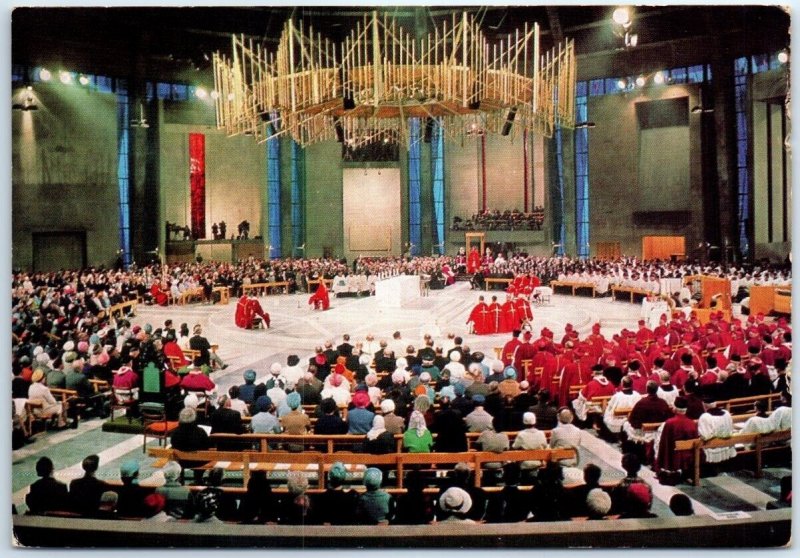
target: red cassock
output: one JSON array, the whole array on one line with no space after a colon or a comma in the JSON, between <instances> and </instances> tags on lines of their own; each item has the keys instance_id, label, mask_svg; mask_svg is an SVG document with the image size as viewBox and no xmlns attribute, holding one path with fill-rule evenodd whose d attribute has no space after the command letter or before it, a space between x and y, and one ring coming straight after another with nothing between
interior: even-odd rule
<instances>
[{"instance_id":1,"label":"red cassock","mask_svg":"<svg viewBox=\"0 0 800 558\"><path fill-rule=\"evenodd\" d=\"M468 319L467 323L472 322L473 324L473 332L478 335L490 334L493 333L491 326L491 318L488 305L484 302L479 302L472 310Z\"/></svg>"},{"instance_id":2,"label":"red cassock","mask_svg":"<svg viewBox=\"0 0 800 558\"><path fill-rule=\"evenodd\" d=\"M519 329L521 324L518 315L517 310L513 302L509 300L504 303L501 307L503 314L503 319L505 323L505 328L502 332L510 332L516 329Z\"/></svg>"},{"instance_id":3,"label":"red cassock","mask_svg":"<svg viewBox=\"0 0 800 558\"><path fill-rule=\"evenodd\" d=\"M251 328L252 326L252 321L255 316L259 316L263 321L266 327L269 328L270 326L270 318L269 314L264 311L259 301L255 298L251 298L249 301L249 305L251 316Z\"/></svg>"},{"instance_id":4,"label":"red cassock","mask_svg":"<svg viewBox=\"0 0 800 558\"><path fill-rule=\"evenodd\" d=\"M501 359L505 367L512 365L513 361L514 354L517 348L521 343L518 338L513 338L505 344L502 351L501 355ZM505 307L505 303L503 306Z\"/></svg>"},{"instance_id":5,"label":"red cassock","mask_svg":"<svg viewBox=\"0 0 800 558\"><path fill-rule=\"evenodd\" d=\"M699 436L696 423L684 414L678 414L666 420L660 439L658 453L655 460L654 469L658 471L663 469L671 471L681 470L686 471L691 469L693 465L693 454L692 450L674 451L675 441L695 439Z\"/></svg>"},{"instance_id":6,"label":"red cassock","mask_svg":"<svg viewBox=\"0 0 800 558\"><path fill-rule=\"evenodd\" d=\"M533 317L531 307L529 302L525 299L521 297L518 297L515 302L515 305L517 309L518 317L521 323L528 321L532 321Z\"/></svg>"},{"instance_id":7,"label":"red cassock","mask_svg":"<svg viewBox=\"0 0 800 558\"><path fill-rule=\"evenodd\" d=\"M154 283L151 288L150 292L154 299L157 304L163 306L167 306L168 302L168 294L162 290L158 283Z\"/></svg>"},{"instance_id":8,"label":"red cassock","mask_svg":"<svg viewBox=\"0 0 800 558\"><path fill-rule=\"evenodd\" d=\"M522 360L530 360L532 362L537 352L536 346L528 342L523 342L516 349L513 361L513 365L517 373L517 382L527 378L525 376L525 368ZM527 370L532 374L533 368L532 366Z\"/></svg>"},{"instance_id":9,"label":"red cassock","mask_svg":"<svg viewBox=\"0 0 800 558\"><path fill-rule=\"evenodd\" d=\"M498 333L503 332L502 326L504 326L502 309L500 303L494 302L488 306L489 316L489 333Z\"/></svg>"},{"instance_id":10,"label":"red cassock","mask_svg":"<svg viewBox=\"0 0 800 558\"><path fill-rule=\"evenodd\" d=\"M480 269L481 265L481 257L477 249L473 248L470 253L467 259L467 273L472 274L476 273Z\"/></svg>"},{"instance_id":11,"label":"red cassock","mask_svg":"<svg viewBox=\"0 0 800 558\"><path fill-rule=\"evenodd\" d=\"M192 363L188 360L178 344L174 341L171 341L164 344L163 348L163 352L166 357L174 357L180 361L177 368L181 368Z\"/></svg>"},{"instance_id":12,"label":"red cassock","mask_svg":"<svg viewBox=\"0 0 800 558\"><path fill-rule=\"evenodd\" d=\"M330 306L329 294L324 281L320 281L318 288L310 298L308 304L313 305L315 309L327 310Z\"/></svg>"},{"instance_id":13,"label":"red cassock","mask_svg":"<svg viewBox=\"0 0 800 558\"><path fill-rule=\"evenodd\" d=\"M244 295L238 300L235 316L235 323L237 327L249 329L252 328L253 314L253 310L248 297Z\"/></svg>"},{"instance_id":14,"label":"red cassock","mask_svg":"<svg viewBox=\"0 0 800 558\"><path fill-rule=\"evenodd\" d=\"M557 359L552 353L543 350L537 352L533 359L532 370L527 378L534 392L540 389L548 389L554 398L557 392L558 376ZM541 368L541 374L537 374L538 368Z\"/></svg>"}]
</instances>

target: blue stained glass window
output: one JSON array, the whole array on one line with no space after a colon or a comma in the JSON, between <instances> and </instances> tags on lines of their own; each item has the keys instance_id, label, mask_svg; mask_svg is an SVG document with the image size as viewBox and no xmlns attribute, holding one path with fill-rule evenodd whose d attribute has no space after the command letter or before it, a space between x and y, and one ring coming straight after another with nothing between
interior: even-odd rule
<instances>
[{"instance_id":1,"label":"blue stained glass window","mask_svg":"<svg viewBox=\"0 0 800 558\"><path fill-rule=\"evenodd\" d=\"M605 93L604 83L604 79L594 79L589 82L589 96L599 96Z\"/></svg>"},{"instance_id":2,"label":"blue stained glass window","mask_svg":"<svg viewBox=\"0 0 800 558\"><path fill-rule=\"evenodd\" d=\"M434 211L434 251L438 251L439 254L444 254L445 231L444 190L444 134L439 120L435 120L432 133L432 152L431 156L433 170L432 175L433 179L432 183Z\"/></svg>"},{"instance_id":3,"label":"blue stained glass window","mask_svg":"<svg viewBox=\"0 0 800 558\"><path fill-rule=\"evenodd\" d=\"M697 66L692 66L688 68L688 83L701 83L703 80L703 65L695 65Z\"/></svg>"},{"instance_id":4,"label":"blue stained glass window","mask_svg":"<svg viewBox=\"0 0 800 558\"><path fill-rule=\"evenodd\" d=\"M294 256L301 257L305 256L304 249L305 249L303 216L304 210L304 201L302 196L304 177L304 149L292 139L291 162L291 207L292 229L292 240L294 244Z\"/></svg>"},{"instance_id":5,"label":"blue stained glass window","mask_svg":"<svg viewBox=\"0 0 800 558\"><path fill-rule=\"evenodd\" d=\"M269 245L271 246L269 253L269 258L280 258L282 254L281 245L282 241L281 224L281 193L280 170L280 138L271 138L266 141L267 161L267 193ZM271 125L267 125L270 136L273 132Z\"/></svg>"},{"instance_id":6,"label":"blue stained glass window","mask_svg":"<svg viewBox=\"0 0 800 558\"><path fill-rule=\"evenodd\" d=\"M677 68L670 70L670 76L672 83L677 84L687 83L687 73L686 68L680 67L682 68Z\"/></svg>"},{"instance_id":7,"label":"blue stained glass window","mask_svg":"<svg viewBox=\"0 0 800 558\"><path fill-rule=\"evenodd\" d=\"M761 54L752 56L752 65L753 73L759 73L765 71L769 69L768 56L765 54Z\"/></svg>"},{"instance_id":8,"label":"blue stained glass window","mask_svg":"<svg viewBox=\"0 0 800 558\"><path fill-rule=\"evenodd\" d=\"M171 99L171 84L159 82L156 86L156 92L159 99Z\"/></svg>"},{"instance_id":9,"label":"blue stained glass window","mask_svg":"<svg viewBox=\"0 0 800 558\"><path fill-rule=\"evenodd\" d=\"M122 259L123 265L127 266L131 263L130 244L129 169L130 139L130 114L129 99L126 90L121 90L117 95L118 139L118 168L117 172L119 200L119 247L122 253Z\"/></svg>"},{"instance_id":10,"label":"blue stained glass window","mask_svg":"<svg viewBox=\"0 0 800 558\"><path fill-rule=\"evenodd\" d=\"M421 151L420 118L410 118L409 123L409 138L408 171L409 183L408 187L409 207L409 240L412 246L410 251L411 255L419 255L421 243L421 178L420 155Z\"/></svg>"},{"instance_id":11,"label":"blue stained glass window","mask_svg":"<svg viewBox=\"0 0 800 558\"><path fill-rule=\"evenodd\" d=\"M589 137L587 128L580 128L575 130L575 169L576 191L576 240L578 256L583 259L589 257L589 168L588 153ZM588 122L588 106L585 86L581 88L581 83L586 84L579 81L576 98L576 122Z\"/></svg>"},{"instance_id":12,"label":"blue stained glass window","mask_svg":"<svg viewBox=\"0 0 800 558\"><path fill-rule=\"evenodd\" d=\"M748 157L749 135L747 116L747 107L748 85L749 65L746 56L735 60L734 66L735 76L735 92L737 152L738 202L737 220L738 222L739 248L743 258L749 258L750 254L749 245L750 195ZM756 58L754 55L753 60L754 71L756 66Z\"/></svg>"}]
</instances>

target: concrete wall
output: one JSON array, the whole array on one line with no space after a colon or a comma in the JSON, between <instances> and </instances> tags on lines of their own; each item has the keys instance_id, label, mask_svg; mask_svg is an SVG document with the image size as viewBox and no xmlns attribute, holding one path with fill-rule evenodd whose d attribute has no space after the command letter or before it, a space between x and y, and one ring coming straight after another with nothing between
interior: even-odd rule
<instances>
[{"instance_id":1,"label":"concrete wall","mask_svg":"<svg viewBox=\"0 0 800 558\"><path fill-rule=\"evenodd\" d=\"M335 141L327 141L311 145L306 148L306 247L308 257L322 257L324 248L329 248L334 256L342 257L344 253L343 235L342 188L342 171L341 152L342 144ZM284 212L284 220L288 220L289 213Z\"/></svg>"},{"instance_id":2,"label":"concrete wall","mask_svg":"<svg viewBox=\"0 0 800 558\"><path fill-rule=\"evenodd\" d=\"M174 123L166 113L161 131L160 160L160 180L164 206L163 218L159 227L163 229L164 219L182 226L190 224L189 169L188 137L190 133L201 133L205 135L206 179L206 238L211 238L212 223L225 221L227 227L226 236L237 235L237 225L246 219L250 224L250 238L261 235L266 231L266 222L262 228L263 209L265 202L266 176L266 146L247 136L228 137L210 125Z\"/></svg>"},{"instance_id":3,"label":"concrete wall","mask_svg":"<svg viewBox=\"0 0 800 558\"><path fill-rule=\"evenodd\" d=\"M118 213L116 95L93 92L77 86L68 86L57 83L36 83L30 94L39 108L35 111L11 111L12 181L12 267L31 269L33 262L32 234L37 232L82 231L86 233L86 261L88 265L110 265L114 263L119 245L119 217ZM23 102L29 93L21 88L12 92L14 102Z\"/></svg>"},{"instance_id":4,"label":"concrete wall","mask_svg":"<svg viewBox=\"0 0 800 558\"><path fill-rule=\"evenodd\" d=\"M635 107L636 103L650 100L689 97L688 107L698 105L698 85L675 85L667 87L648 89L635 93L588 97L589 118L598 125L589 131L590 210L590 244L601 242L619 242L623 255L641 255L641 237L649 235L685 235L687 251L703 239L703 219L701 167L700 123L698 115L689 115L689 178L688 193L682 184L679 191L672 191L666 186L661 195L664 200L679 198L688 200L686 205L690 214L688 227L680 226L670 222L650 222L645 225L634 225L634 212L652 210L653 200L640 198L638 188L639 164L639 127ZM565 154L565 168L569 168L570 160ZM570 167L569 175L575 174ZM686 164L683 160L675 164Z\"/></svg>"}]
</instances>

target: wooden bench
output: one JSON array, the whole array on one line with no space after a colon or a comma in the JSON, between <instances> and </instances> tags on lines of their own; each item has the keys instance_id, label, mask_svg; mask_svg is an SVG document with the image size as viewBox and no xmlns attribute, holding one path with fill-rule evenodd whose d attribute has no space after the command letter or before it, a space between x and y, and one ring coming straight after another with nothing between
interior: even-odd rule
<instances>
[{"instance_id":1,"label":"wooden bench","mask_svg":"<svg viewBox=\"0 0 800 558\"><path fill-rule=\"evenodd\" d=\"M406 466L423 465L446 465L453 466L462 462L467 463L474 472L474 483L477 488L481 485L482 468L485 463L535 461L547 462L554 460L574 459L578 452L573 448L568 448L533 450L512 450L499 453L489 452L429 453L395 453L379 455L341 452L332 453L310 452L291 453L287 452L259 452L205 451L187 452L168 448L152 447L147 449L149 455L157 459L155 465L163 465L168 461L205 462L199 469L211 469L219 466L228 471L242 471L243 483L246 487L252 470L274 471L277 465L281 465L281 470L286 470L284 465L296 465L302 471L316 470L319 489L325 488L325 473L334 462L341 462L347 465L378 466L387 466L397 470L397 488L403 488L403 474Z\"/></svg>"},{"instance_id":2,"label":"wooden bench","mask_svg":"<svg viewBox=\"0 0 800 558\"><path fill-rule=\"evenodd\" d=\"M229 304L230 295L230 291L229 287L225 286L215 286L212 290L212 297L214 293L219 293L220 298L218 304L225 305Z\"/></svg>"},{"instance_id":3,"label":"wooden bench","mask_svg":"<svg viewBox=\"0 0 800 558\"><path fill-rule=\"evenodd\" d=\"M505 284L506 288L515 279L506 277L485 277L484 280L485 287L484 290L488 291L491 284Z\"/></svg>"},{"instance_id":4,"label":"wooden bench","mask_svg":"<svg viewBox=\"0 0 800 558\"><path fill-rule=\"evenodd\" d=\"M762 477L763 461L763 452L786 448L791 439L791 429L763 434L736 434L728 438L715 438L705 441L700 438L675 442L675 451L692 451L694 460L693 477L693 486L700 486L701 450L708 449L741 446L745 449L737 448L737 455L755 454L755 464L754 473L757 478Z\"/></svg>"},{"instance_id":5,"label":"wooden bench","mask_svg":"<svg viewBox=\"0 0 800 558\"><path fill-rule=\"evenodd\" d=\"M254 290L256 296L265 296L269 294L270 289L277 288L284 288L284 294L288 294L289 290L289 281L272 281L274 282L252 283L248 285L242 285L242 295L249 295Z\"/></svg>"},{"instance_id":6,"label":"wooden bench","mask_svg":"<svg viewBox=\"0 0 800 558\"><path fill-rule=\"evenodd\" d=\"M106 311L106 315L111 318L115 318L118 313L121 316L127 316L128 314L135 313L138 304L137 300L134 299L116 304L109 307Z\"/></svg>"},{"instance_id":7,"label":"wooden bench","mask_svg":"<svg viewBox=\"0 0 800 558\"><path fill-rule=\"evenodd\" d=\"M327 287L330 289L333 283L333 279L323 278L319 278L317 279L311 279L307 280L307 292L310 293L312 292L311 285L319 285L321 281L324 281Z\"/></svg>"},{"instance_id":8,"label":"wooden bench","mask_svg":"<svg viewBox=\"0 0 800 558\"><path fill-rule=\"evenodd\" d=\"M634 304L634 295L641 295L644 297L650 296L656 294L649 291L643 289L635 287L616 285L611 287L612 296L612 300L617 300L616 295L618 293L629 293L630 297L630 302Z\"/></svg>"},{"instance_id":9,"label":"wooden bench","mask_svg":"<svg viewBox=\"0 0 800 558\"><path fill-rule=\"evenodd\" d=\"M723 408L732 414L751 411L756 402L760 400L766 400L767 404L767 411L771 412L776 404L780 402L780 393L771 393L769 394L750 396L720 401L717 402L717 407Z\"/></svg>"},{"instance_id":10,"label":"wooden bench","mask_svg":"<svg viewBox=\"0 0 800 558\"><path fill-rule=\"evenodd\" d=\"M179 305L184 305L193 300L202 300L204 296L204 291L203 287L194 287L186 290L181 293L175 302Z\"/></svg>"},{"instance_id":11,"label":"wooden bench","mask_svg":"<svg viewBox=\"0 0 800 558\"><path fill-rule=\"evenodd\" d=\"M551 281L549 286L554 290L559 287L563 287L570 288L574 297L577 289L590 289L592 293L592 297L596 297L596 289L594 284L589 282L573 281L561 280L563 281L555 280Z\"/></svg>"}]
</instances>

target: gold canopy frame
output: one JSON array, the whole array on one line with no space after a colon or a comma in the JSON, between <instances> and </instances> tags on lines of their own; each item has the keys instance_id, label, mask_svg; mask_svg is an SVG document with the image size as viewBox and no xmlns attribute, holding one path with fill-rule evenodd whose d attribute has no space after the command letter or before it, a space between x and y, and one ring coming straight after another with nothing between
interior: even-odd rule
<instances>
[{"instance_id":1,"label":"gold canopy frame","mask_svg":"<svg viewBox=\"0 0 800 558\"><path fill-rule=\"evenodd\" d=\"M537 23L515 31L497 44L489 44L472 16L463 11L419 41L392 18L374 11L357 24L343 43L335 44L317 32L289 19L285 24L276 52L270 52L242 36L233 36L231 56L214 53L213 62L217 127L230 135L249 134L261 142L287 133L302 146L340 137L353 147L390 137L408 141L407 118L438 118L447 139L459 141L470 135L500 132L506 122L514 120L512 128L551 137L556 125L573 129L575 122L575 90L576 70L574 41L568 40L542 55L539 49L540 30Z\"/></svg>"}]
</instances>

